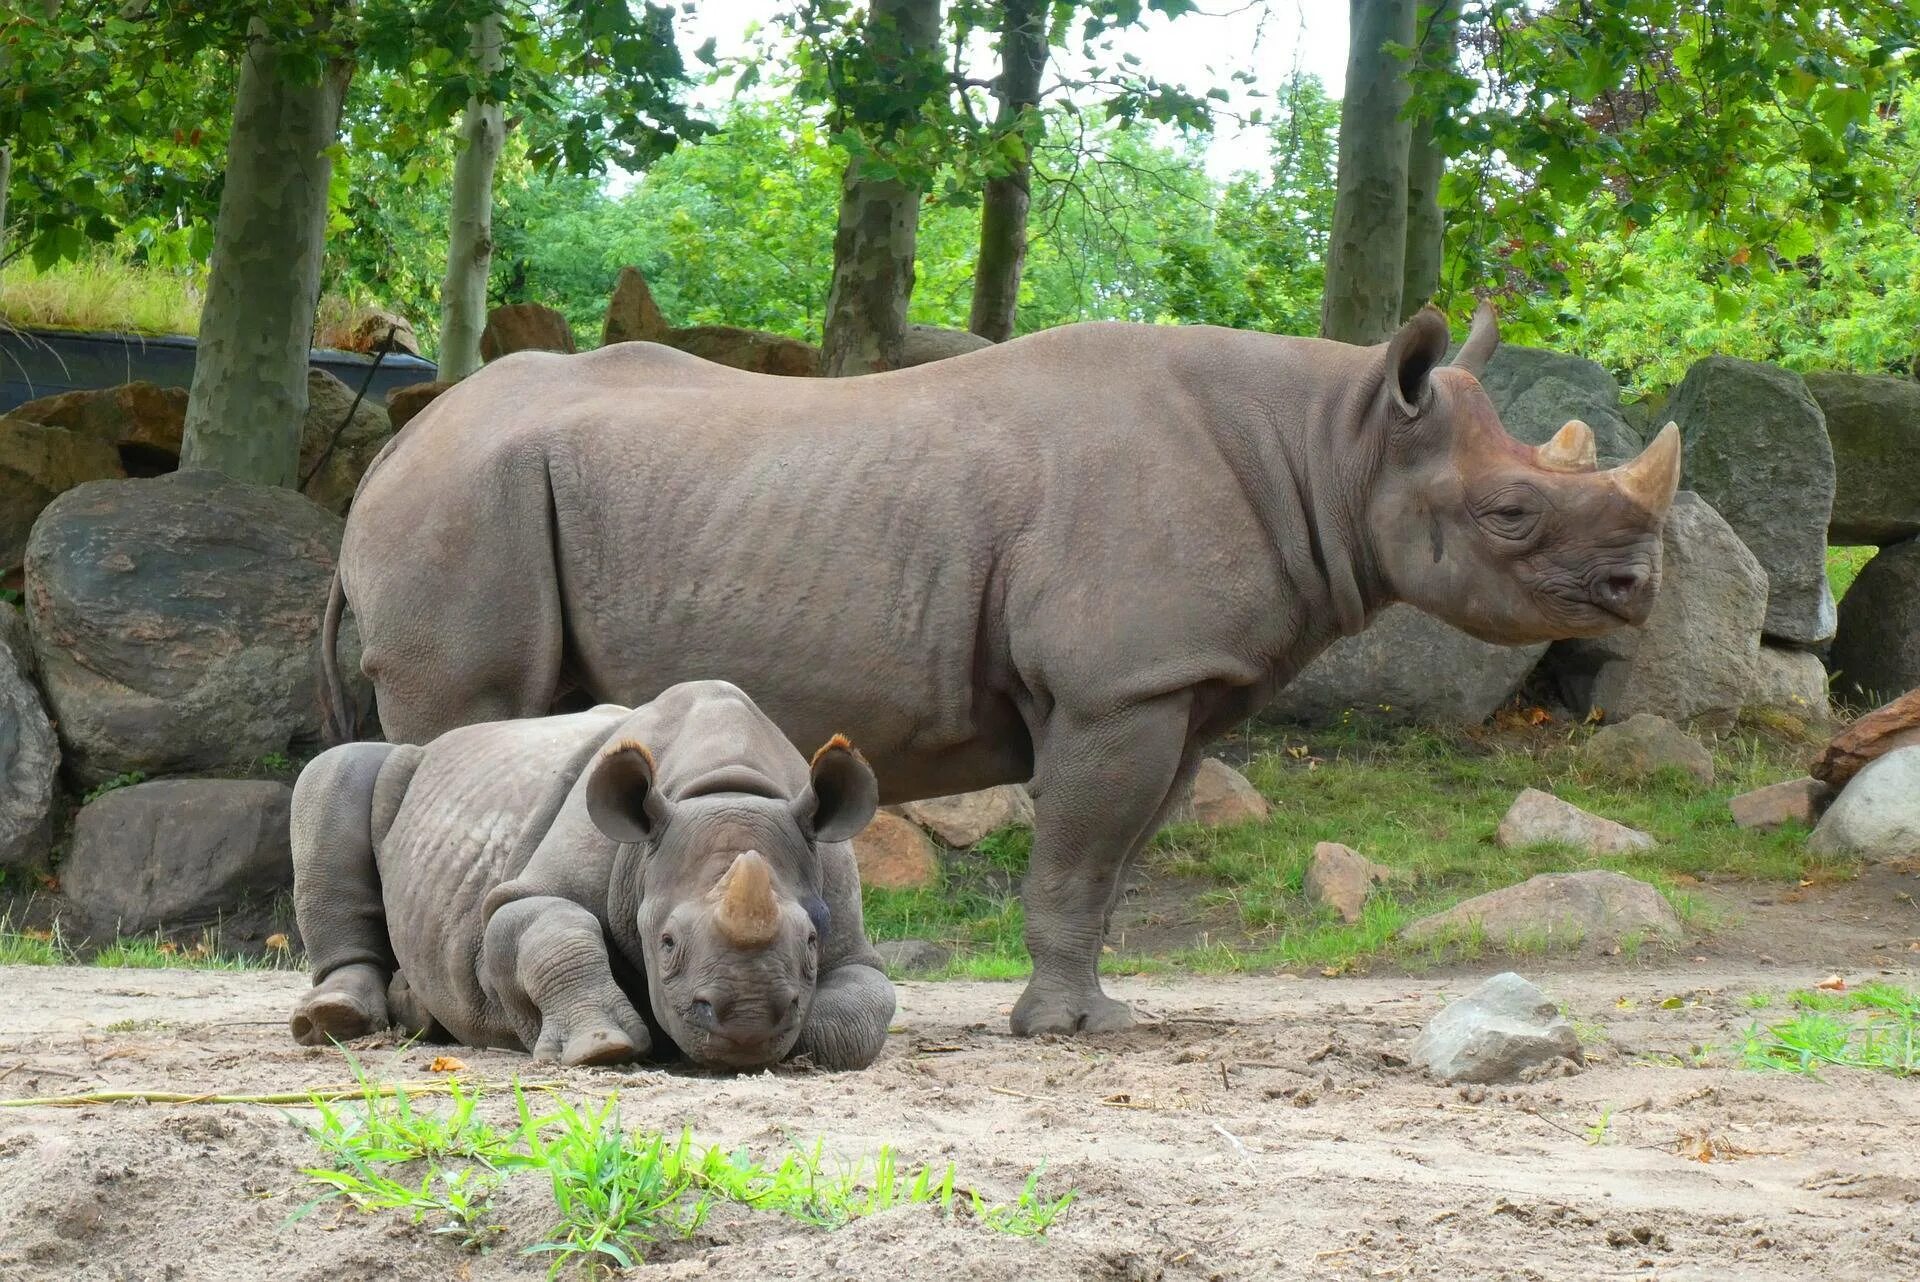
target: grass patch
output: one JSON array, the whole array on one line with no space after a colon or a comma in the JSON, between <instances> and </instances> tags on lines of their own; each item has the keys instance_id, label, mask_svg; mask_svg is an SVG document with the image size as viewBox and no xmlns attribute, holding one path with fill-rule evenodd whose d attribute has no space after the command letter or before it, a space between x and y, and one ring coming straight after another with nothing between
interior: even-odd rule
<instances>
[{"instance_id":1,"label":"grass patch","mask_svg":"<svg viewBox=\"0 0 1920 1282\"><path fill-rule=\"evenodd\" d=\"M91 965L104 968L147 969L193 969L235 971L284 969L287 953L275 951L258 958L219 951L211 931L206 931L197 942L183 944L165 938L158 934L119 938L97 951L90 960Z\"/></svg>"},{"instance_id":2,"label":"grass patch","mask_svg":"<svg viewBox=\"0 0 1920 1282\"><path fill-rule=\"evenodd\" d=\"M1496 946L1524 952L1557 949L1579 941L1538 939L1488 940L1473 932L1416 946L1397 939L1406 924L1477 894L1545 872L1611 869L1655 884L1691 930L1712 930L1722 923L1696 886L1704 876L1793 881L1831 873L1807 854L1802 830L1750 833L1732 824L1728 796L1799 774L1807 746L1794 727L1752 726L1714 745L1718 781L1708 789L1673 771L1647 780L1616 780L1589 769L1576 750L1592 732L1584 728L1449 733L1363 724L1305 734L1256 727L1234 745L1250 755L1243 772L1275 806L1267 821L1227 830L1175 825L1158 835L1143 859L1150 880L1180 883L1193 928L1186 940L1161 930L1151 951L1120 940L1102 962L1106 972L1139 973L1174 967L1216 973L1292 968L1343 969L1380 955L1415 969ZM865 891L867 927L876 939L924 938L956 951L945 975L1014 980L1029 973L1017 890L1030 848L1029 833L995 833L975 854L950 859L941 886L926 891ZM1598 858L1551 846L1509 851L1494 845L1494 829L1517 793L1528 786L1548 791L1586 809L1652 833L1659 841L1653 850ZM1346 923L1303 898L1302 882L1313 848L1320 841L1339 841L1396 870L1396 879L1372 895L1359 922ZM1662 946L1638 936L1620 941L1621 954L1637 959Z\"/></svg>"},{"instance_id":3,"label":"grass patch","mask_svg":"<svg viewBox=\"0 0 1920 1282\"><path fill-rule=\"evenodd\" d=\"M1826 558L1827 574L1833 596L1836 602L1843 598L1855 579L1866 564L1880 550L1873 546L1828 547Z\"/></svg>"},{"instance_id":4,"label":"grass patch","mask_svg":"<svg viewBox=\"0 0 1920 1282\"><path fill-rule=\"evenodd\" d=\"M205 269L201 267L175 270L145 267L106 250L41 271L22 260L0 272L0 321L17 328L92 330L157 335L196 335L204 299Z\"/></svg>"},{"instance_id":5,"label":"grass patch","mask_svg":"<svg viewBox=\"0 0 1920 1282\"><path fill-rule=\"evenodd\" d=\"M996 1204L958 1186L955 1166L926 1165L909 1172L885 1145L868 1161L831 1162L820 1145L761 1158L744 1148L729 1151L696 1144L690 1132L627 1132L621 1124L616 1095L595 1108L555 1098L551 1112L537 1113L528 1092L514 1085L517 1125L502 1131L479 1115L480 1091L452 1082L444 1108L422 1108L402 1090L370 1084L356 1063L355 1075L367 1088L363 1099L341 1104L312 1100L319 1117L308 1133L329 1162L303 1172L325 1191L289 1216L297 1220L328 1200L343 1199L364 1212L404 1211L412 1222L478 1250L506 1241L507 1228L492 1221L491 1198L515 1175L544 1176L550 1187L556 1219L538 1240L519 1246L524 1254L551 1256L549 1277L573 1263L634 1268L654 1241L692 1237L717 1207L732 1206L828 1230L898 1206L925 1206L947 1216L966 1215L992 1231L1014 1236L1040 1236L1068 1210L1076 1194L1042 1195L1036 1169L1012 1202Z\"/></svg>"},{"instance_id":6,"label":"grass patch","mask_svg":"<svg viewBox=\"0 0 1920 1282\"><path fill-rule=\"evenodd\" d=\"M1841 1067L1910 1077L1920 1073L1920 991L1877 981L1848 991L1800 990L1788 995L1789 1018L1768 1025L1754 1023L1747 1032L1741 1060L1749 1068L1800 1073L1816 1077L1824 1067Z\"/></svg>"},{"instance_id":7,"label":"grass patch","mask_svg":"<svg viewBox=\"0 0 1920 1282\"><path fill-rule=\"evenodd\" d=\"M62 936L57 923L49 930L15 927L10 913L0 915L0 965L54 965L71 964L74 959L73 952Z\"/></svg>"}]
</instances>

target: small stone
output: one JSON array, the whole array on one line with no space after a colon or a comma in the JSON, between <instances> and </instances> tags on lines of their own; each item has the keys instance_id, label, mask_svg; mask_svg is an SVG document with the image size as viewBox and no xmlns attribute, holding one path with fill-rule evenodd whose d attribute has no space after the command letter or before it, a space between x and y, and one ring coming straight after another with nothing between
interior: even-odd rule
<instances>
[{"instance_id":1,"label":"small stone","mask_svg":"<svg viewBox=\"0 0 1920 1282\"><path fill-rule=\"evenodd\" d=\"M419 340L409 321L396 313L384 309L368 308L343 337L341 346L344 350L371 355L384 351L400 353L417 357L421 355Z\"/></svg>"},{"instance_id":2,"label":"small stone","mask_svg":"<svg viewBox=\"0 0 1920 1282\"><path fill-rule=\"evenodd\" d=\"M1837 733L1810 768L1810 775L1838 789L1843 788L1863 768L1883 755L1902 747L1920 745L1920 687L1849 723Z\"/></svg>"},{"instance_id":3,"label":"small stone","mask_svg":"<svg viewBox=\"0 0 1920 1282\"><path fill-rule=\"evenodd\" d=\"M1245 777L1222 760L1208 757L1200 763L1187 799L1176 807L1168 822L1195 823L1212 828L1230 827L1266 819L1271 814L1272 806Z\"/></svg>"},{"instance_id":4,"label":"small stone","mask_svg":"<svg viewBox=\"0 0 1920 1282\"><path fill-rule=\"evenodd\" d=\"M1561 946L1616 947L1624 935L1675 940L1683 933L1678 916L1658 890L1644 882L1605 869L1573 873L1539 874L1527 881L1466 900L1452 908L1414 922L1401 933L1403 938L1414 943L1436 936L1463 935L1477 928L1488 942L1501 946L1517 940Z\"/></svg>"},{"instance_id":5,"label":"small stone","mask_svg":"<svg viewBox=\"0 0 1920 1282\"><path fill-rule=\"evenodd\" d=\"M1583 1059L1575 1029L1538 988L1513 972L1502 972L1442 1010L1426 1026L1413 1046L1412 1062L1440 1081L1455 1083L1497 1083L1517 1080L1529 1070L1561 1059L1579 1063Z\"/></svg>"},{"instance_id":6,"label":"small stone","mask_svg":"<svg viewBox=\"0 0 1920 1282\"><path fill-rule=\"evenodd\" d=\"M1393 869L1369 861L1353 849L1339 843L1321 842L1316 846L1304 877L1303 891L1309 902L1334 908L1347 923L1358 922L1363 915L1364 905L1373 886L1386 883L1393 875Z\"/></svg>"},{"instance_id":7,"label":"small stone","mask_svg":"<svg viewBox=\"0 0 1920 1282\"><path fill-rule=\"evenodd\" d=\"M922 939L900 939L878 942L874 947L888 975L924 974L941 970L952 959L952 950Z\"/></svg>"},{"instance_id":8,"label":"small stone","mask_svg":"<svg viewBox=\"0 0 1920 1282\"><path fill-rule=\"evenodd\" d=\"M1877 862L1890 862L1920 856L1920 745L1897 749L1875 760L1851 780L1832 803L1808 840L1808 850L1823 856L1859 858Z\"/></svg>"},{"instance_id":9,"label":"small stone","mask_svg":"<svg viewBox=\"0 0 1920 1282\"><path fill-rule=\"evenodd\" d=\"M1705 787L1713 785L1715 774L1713 759L1707 749L1668 719L1651 713L1637 713L1620 724L1603 727L1585 744L1581 754L1588 765L1604 773L1631 778L1644 778L1664 769L1678 769Z\"/></svg>"},{"instance_id":10,"label":"small stone","mask_svg":"<svg viewBox=\"0 0 1920 1282\"><path fill-rule=\"evenodd\" d=\"M1614 854L1652 848L1655 843L1651 835L1591 814L1545 792L1528 787L1516 799L1497 829L1496 840L1504 850L1549 843L1565 844L1587 854Z\"/></svg>"},{"instance_id":11,"label":"small stone","mask_svg":"<svg viewBox=\"0 0 1920 1282\"><path fill-rule=\"evenodd\" d=\"M897 890L929 888L939 885L940 869L935 849L929 838L906 818L881 810L863 831L853 838L852 845L862 884L866 887Z\"/></svg>"},{"instance_id":12,"label":"small stone","mask_svg":"<svg viewBox=\"0 0 1920 1282\"><path fill-rule=\"evenodd\" d=\"M1031 827L1034 815L1033 804L1025 789L1017 785L1003 785L975 792L926 799L907 803L899 808L905 817L929 830L951 849L969 849L994 832L1011 827Z\"/></svg>"},{"instance_id":13,"label":"small stone","mask_svg":"<svg viewBox=\"0 0 1920 1282\"><path fill-rule=\"evenodd\" d=\"M1772 831L1790 823L1813 827L1833 792L1829 786L1810 776L1771 785L1736 796L1728 802L1736 826L1749 830Z\"/></svg>"}]
</instances>

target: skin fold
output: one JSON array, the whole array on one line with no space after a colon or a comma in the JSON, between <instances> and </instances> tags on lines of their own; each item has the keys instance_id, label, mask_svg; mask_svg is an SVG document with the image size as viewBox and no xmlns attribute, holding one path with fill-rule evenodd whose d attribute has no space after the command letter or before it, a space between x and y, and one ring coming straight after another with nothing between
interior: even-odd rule
<instances>
[{"instance_id":1,"label":"skin fold","mask_svg":"<svg viewBox=\"0 0 1920 1282\"><path fill-rule=\"evenodd\" d=\"M801 1054L825 1068L862 1068L878 1054L895 1007L893 990L863 933L857 870L847 840L873 817L878 793L871 771L844 738L833 737L809 764L740 690L719 681L677 684L646 705L458 728L421 746L358 742L329 749L302 771L292 804L296 912L315 981L290 1018L296 1040L317 1045L395 1025L476 1046L521 1049L569 1064L686 1057L706 1066L748 1070Z\"/></svg>"},{"instance_id":2,"label":"skin fold","mask_svg":"<svg viewBox=\"0 0 1920 1282\"><path fill-rule=\"evenodd\" d=\"M1320 651L1394 601L1408 601L1483 639L1508 644L1596 634L1644 620L1659 582L1661 525L1679 475L1678 435L1669 429L1634 463L1599 473L1583 424L1537 450L1509 437L1475 375L1498 342L1489 309L1450 368L1444 319L1429 308L1376 348L1195 326L1069 325L915 369L848 379L782 379L730 370L652 344L626 343L579 355L514 353L460 383L411 421L366 476L348 521L331 618L351 602L386 733L420 743L454 726L597 700L638 703L680 680L736 681L796 743L845 730L869 754L885 803L1029 780L1037 826L1024 898L1034 977L1012 1013L1017 1033L1118 1029L1132 1017L1100 990L1096 961L1124 870L1167 816L1210 741L1260 708Z\"/></svg>"}]
</instances>

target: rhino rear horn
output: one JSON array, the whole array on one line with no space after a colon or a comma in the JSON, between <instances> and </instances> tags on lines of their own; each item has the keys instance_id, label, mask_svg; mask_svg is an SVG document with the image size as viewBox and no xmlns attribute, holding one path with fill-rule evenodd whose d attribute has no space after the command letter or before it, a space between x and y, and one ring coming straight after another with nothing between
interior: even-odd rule
<instances>
[{"instance_id":1,"label":"rhino rear horn","mask_svg":"<svg viewBox=\"0 0 1920 1282\"><path fill-rule=\"evenodd\" d=\"M1597 451L1594 435L1588 425L1579 419L1568 421L1547 443L1535 449L1535 460L1537 465L1549 471L1579 473L1591 472L1597 470Z\"/></svg>"},{"instance_id":2,"label":"rhino rear horn","mask_svg":"<svg viewBox=\"0 0 1920 1282\"><path fill-rule=\"evenodd\" d=\"M740 853L716 886L719 902L714 921L722 936L735 946L745 948L763 947L772 942L777 932L778 909L773 892L770 870L764 858L755 850Z\"/></svg>"},{"instance_id":3,"label":"rhino rear horn","mask_svg":"<svg viewBox=\"0 0 1920 1282\"><path fill-rule=\"evenodd\" d=\"M1480 378L1500 342L1496 313L1491 300L1482 300L1473 314L1469 336L1452 364Z\"/></svg>"},{"instance_id":4,"label":"rhino rear horn","mask_svg":"<svg viewBox=\"0 0 1920 1282\"><path fill-rule=\"evenodd\" d=\"M1633 502L1657 516L1664 515L1671 505L1681 474L1682 457L1680 433L1676 423L1669 421L1638 458L1612 469L1610 474L1616 487Z\"/></svg>"}]
</instances>

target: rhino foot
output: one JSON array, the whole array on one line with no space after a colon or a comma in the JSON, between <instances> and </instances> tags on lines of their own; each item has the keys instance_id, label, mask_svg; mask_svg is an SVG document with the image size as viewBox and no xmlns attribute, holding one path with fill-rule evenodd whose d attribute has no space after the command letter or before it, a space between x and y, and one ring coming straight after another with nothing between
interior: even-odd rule
<instances>
[{"instance_id":1,"label":"rhino foot","mask_svg":"<svg viewBox=\"0 0 1920 1282\"><path fill-rule=\"evenodd\" d=\"M386 981L376 968L365 963L343 967L330 975L299 1001L290 1019L290 1029L295 1040L302 1045L321 1046L365 1036L386 1026L388 1015L385 997Z\"/></svg>"},{"instance_id":2,"label":"rhino foot","mask_svg":"<svg viewBox=\"0 0 1920 1282\"><path fill-rule=\"evenodd\" d=\"M1030 985L1013 1009L1010 1028L1016 1036L1035 1036L1043 1034L1110 1033L1126 1031L1134 1026L1135 1020L1131 1007L1096 990L1089 993L1071 995L1040 990Z\"/></svg>"},{"instance_id":3,"label":"rhino foot","mask_svg":"<svg viewBox=\"0 0 1920 1282\"><path fill-rule=\"evenodd\" d=\"M640 1060L650 1049L650 1035L637 1015L630 1012L617 1013L613 1018L599 1015L572 1020L550 1017L544 1020L532 1056L536 1061L555 1062L568 1066L602 1066Z\"/></svg>"}]
</instances>

